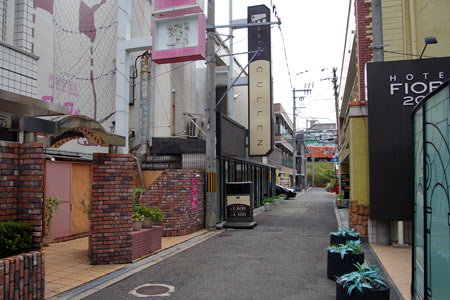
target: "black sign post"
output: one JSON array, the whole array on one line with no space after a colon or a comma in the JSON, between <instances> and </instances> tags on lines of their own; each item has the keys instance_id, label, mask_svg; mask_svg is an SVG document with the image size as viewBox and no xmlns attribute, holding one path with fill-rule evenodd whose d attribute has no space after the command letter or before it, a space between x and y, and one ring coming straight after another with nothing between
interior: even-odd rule
<instances>
[{"instance_id":1,"label":"black sign post","mask_svg":"<svg viewBox=\"0 0 450 300\"><path fill-rule=\"evenodd\" d=\"M252 182L233 182L229 183L226 183L226 222L223 227L230 228L253 228L257 225L253 218L253 203Z\"/></svg>"},{"instance_id":2,"label":"black sign post","mask_svg":"<svg viewBox=\"0 0 450 300\"><path fill-rule=\"evenodd\" d=\"M369 155L370 213L372 219L392 221L405 220L412 220L413 214L413 194L414 182L413 157L414 149L411 113L415 105L421 101L425 96L434 90L450 77L450 57L439 58L367 63L367 76Z\"/></svg>"}]
</instances>

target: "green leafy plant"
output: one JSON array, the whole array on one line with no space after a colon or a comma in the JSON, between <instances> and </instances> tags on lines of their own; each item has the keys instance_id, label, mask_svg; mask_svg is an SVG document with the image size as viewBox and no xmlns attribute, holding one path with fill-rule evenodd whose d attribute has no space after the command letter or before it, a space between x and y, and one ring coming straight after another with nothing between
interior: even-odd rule
<instances>
[{"instance_id":1,"label":"green leafy plant","mask_svg":"<svg viewBox=\"0 0 450 300\"><path fill-rule=\"evenodd\" d=\"M263 204L268 203L273 204L274 202L274 198L267 198L262 201Z\"/></svg>"},{"instance_id":2,"label":"green leafy plant","mask_svg":"<svg viewBox=\"0 0 450 300\"><path fill-rule=\"evenodd\" d=\"M285 197L285 194L281 194L275 197L278 199L281 199Z\"/></svg>"},{"instance_id":3,"label":"green leafy plant","mask_svg":"<svg viewBox=\"0 0 450 300\"><path fill-rule=\"evenodd\" d=\"M345 244L343 244L333 245L327 248L328 251L332 253L340 253L341 257L342 260L346 254L359 254L362 252L362 248L361 241L359 240L352 240L354 241L349 241Z\"/></svg>"},{"instance_id":4,"label":"green leafy plant","mask_svg":"<svg viewBox=\"0 0 450 300\"><path fill-rule=\"evenodd\" d=\"M46 235L49 236L50 234L50 230L51 228L53 215L60 203L60 200L55 196L50 196L45 199L44 203L45 209L45 217Z\"/></svg>"},{"instance_id":5,"label":"green leafy plant","mask_svg":"<svg viewBox=\"0 0 450 300\"><path fill-rule=\"evenodd\" d=\"M151 217L151 211L149 207L143 205L139 205L138 207L137 205L135 212L144 216L145 217Z\"/></svg>"},{"instance_id":6,"label":"green leafy plant","mask_svg":"<svg viewBox=\"0 0 450 300\"><path fill-rule=\"evenodd\" d=\"M32 241L33 239L31 229L31 224L22 222L12 221L5 221L0 223L0 258L11 256L17 254L23 253L29 251L32 247Z\"/></svg>"},{"instance_id":7,"label":"green leafy plant","mask_svg":"<svg viewBox=\"0 0 450 300\"><path fill-rule=\"evenodd\" d=\"M91 221L91 212L92 214L91 204L86 204L84 200L85 199L81 199L81 202L82 212L86 214L89 221L90 219Z\"/></svg>"},{"instance_id":8,"label":"green leafy plant","mask_svg":"<svg viewBox=\"0 0 450 300\"><path fill-rule=\"evenodd\" d=\"M336 199L344 199L344 197L345 197L343 192L340 193L336 195Z\"/></svg>"},{"instance_id":9,"label":"green leafy plant","mask_svg":"<svg viewBox=\"0 0 450 300\"><path fill-rule=\"evenodd\" d=\"M354 231L356 230L353 228L349 229L351 228L340 227L337 232L332 232L330 233L337 236L350 237L359 237L359 233Z\"/></svg>"},{"instance_id":10,"label":"green leafy plant","mask_svg":"<svg viewBox=\"0 0 450 300\"><path fill-rule=\"evenodd\" d=\"M162 222L163 218L163 215L160 209L156 207L151 207L150 209L149 207L150 213L150 215L153 221L158 222Z\"/></svg>"},{"instance_id":11,"label":"green leafy plant","mask_svg":"<svg viewBox=\"0 0 450 300\"><path fill-rule=\"evenodd\" d=\"M141 221L143 221L145 217L143 217L145 216L136 212L135 211L132 215L132 220L136 222Z\"/></svg>"},{"instance_id":12,"label":"green leafy plant","mask_svg":"<svg viewBox=\"0 0 450 300\"><path fill-rule=\"evenodd\" d=\"M362 264L356 263L357 270L351 273L345 274L338 278L337 283L343 286L343 288L347 290L349 296L355 288L363 294L363 289L379 289L383 288L387 286L379 272L379 268L373 266L369 266L364 263Z\"/></svg>"},{"instance_id":13,"label":"green leafy plant","mask_svg":"<svg viewBox=\"0 0 450 300\"><path fill-rule=\"evenodd\" d=\"M145 189L140 187L133 187L132 197L133 199L133 212L136 212L137 208L139 204L139 201L141 196L145 191Z\"/></svg>"}]
</instances>

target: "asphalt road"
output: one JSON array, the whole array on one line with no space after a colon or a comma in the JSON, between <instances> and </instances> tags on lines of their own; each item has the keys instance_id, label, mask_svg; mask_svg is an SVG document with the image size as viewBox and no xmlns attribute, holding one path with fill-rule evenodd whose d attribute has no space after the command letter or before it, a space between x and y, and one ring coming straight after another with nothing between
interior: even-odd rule
<instances>
[{"instance_id":1,"label":"asphalt road","mask_svg":"<svg viewBox=\"0 0 450 300\"><path fill-rule=\"evenodd\" d=\"M245 299L326 300L335 299L335 283L326 278L326 248L329 242L329 232L337 230L337 224L333 206L333 196L322 189L313 189L292 200L284 200L271 211L262 213L255 218L258 224L254 229L227 230L216 236L93 294L84 299L140 299L129 293L138 286L146 284L163 284L173 286L175 290L167 297L151 297L142 299L181 299L185 300L196 299Z\"/></svg>"}]
</instances>

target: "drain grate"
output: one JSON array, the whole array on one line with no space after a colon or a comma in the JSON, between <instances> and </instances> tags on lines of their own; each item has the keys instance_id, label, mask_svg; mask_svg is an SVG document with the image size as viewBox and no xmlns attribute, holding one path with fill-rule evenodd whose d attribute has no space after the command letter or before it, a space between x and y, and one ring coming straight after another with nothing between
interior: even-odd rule
<instances>
[{"instance_id":1,"label":"drain grate","mask_svg":"<svg viewBox=\"0 0 450 300\"><path fill-rule=\"evenodd\" d=\"M171 293L176 289L172 286L163 284L145 284L135 288L135 289L128 293L137 297L142 297L161 296L170 296Z\"/></svg>"},{"instance_id":2,"label":"drain grate","mask_svg":"<svg viewBox=\"0 0 450 300\"><path fill-rule=\"evenodd\" d=\"M265 229L261 231L265 232L280 232L283 230L279 229L271 228L269 229Z\"/></svg>"}]
</instances>

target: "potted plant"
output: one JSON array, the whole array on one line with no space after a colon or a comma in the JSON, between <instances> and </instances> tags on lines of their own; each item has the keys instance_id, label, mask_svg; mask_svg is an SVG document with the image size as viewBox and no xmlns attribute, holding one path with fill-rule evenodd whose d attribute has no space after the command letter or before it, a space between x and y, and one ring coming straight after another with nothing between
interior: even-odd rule
<instances>
[{"instance_id":1,"label":"potted plant","mask_svg":"<svg viewBox=\"0 0 450 300\"><path fill-rule=\"evenodd\" d=\"M53 215L60 203L59 199L57 197L53 196L49 196L44 200L45 214L45 221L46 233L43 239L43 246L46 247L51 243L53 239L50 232L51 231L52 221Z\"/></svg>"},{"instance_id":2,"label":"potted plant","mask_svg":"<svg viewBox=\"0 0 450 300\"><path fill-rule=\"evenodd\" d=\"M275 206L278 206L280 201L279 198L280 197L273 197Z\"/></svg>"},{"instance_id":3,"label":"potted plant","mask_svg":"<svg viewBox=\"0 0 450 300\"><path fill-rule=\"evenodd\" d=\"M345 208L346 206L346 204L347 200L343 198L346 196L344 196L344 192L342 192L336 195L336 204L338 208Z\"/></svg>"},{"instance_id":4,"label":"potted plant","mask_svg":"<svg viewBox=\"0 0 450 300\"><path fill-rule=\"evenodd\" d=\"M354 241L349 241L345 244L333 245L327 248L327 277L332 280L335 280L342 275L356 270L355 264L358 263L362 264L364 261L364 254L362 250L362 246L360 240Z\"/></svg>"},{"instance_id":5,"label":"potted plant","mask_svg":"<svg viewBox=\"0 0 450 300\"><path fill-rule=\"evenodd\" d=\"M361 264L357 263L355 266L358 270L342 275L336 282L336 300L349 300L353 299L370 300L390 300L390 289L382 278L377 267L373 266L368 266L365 264Z\"/></svg>"},{"instance_id":6,"label":"potted plant","mask_svg":"<svg viewBox=\"0 0 450 300\"><path fill-rule=\"evenodd\" d=\"M133 212L132 216L133 224L133 231L138 231L142 229L142 224L144 220L145 217L143 215L136 212Z\"/></svg>"},{"instance_id":7,"label":"potted plant","mask_svg":"<svg viewBox=\"0 0 450 300\"><path fill-rule=\"evenodd\" d=\"M266 211L267 211L271 210L271 206L273 201L273 199L269 198L265 199L262 202Z\"/></svg>"},{"instance_id":8,"label":"potted plant","mask_svg":"<svg viewBox=\"0 0 450 300\"><path fill-rule=\"evenodd\" d=\"M163 220L163 215L160 209L156 207L152 207L148 210L150 210L150 216L153 222L161 223Z\"/></svg>"},{"instance_id":9,"label":"potted plant","mask_svg":"<svg viewBox=\"0 0 450 300\"><path fill-rule=\"evenodd\" d=\"M142 205L136 207L136 211L135 212L144 216L144 218L142 226L144 228L151 228L153 224L153 221L151 217L151 212L149 207Z\"/></svg>"},{"instance_id":10,"label":"potted plant","mask_svg":"<svg viewBox=\"0 0 450 300\"><path fill-rule=\"evenodd\" d=\"M340 227L337 232L331 232L330 235L330 245L346 244L348 241L353 240L359 240L359 234L357 231L356 233L354 228L349 229L351 228Z\"/></svg>"}]
</instances>

